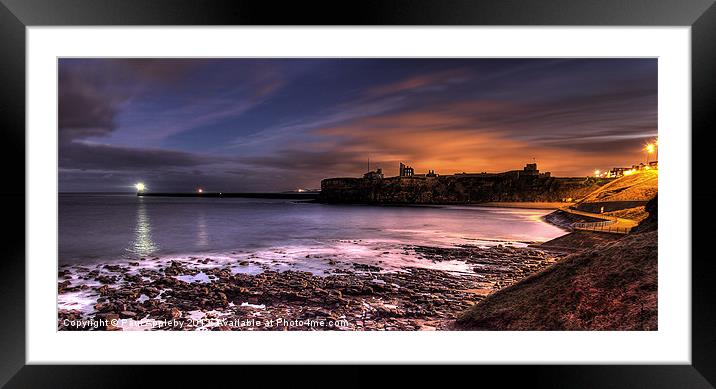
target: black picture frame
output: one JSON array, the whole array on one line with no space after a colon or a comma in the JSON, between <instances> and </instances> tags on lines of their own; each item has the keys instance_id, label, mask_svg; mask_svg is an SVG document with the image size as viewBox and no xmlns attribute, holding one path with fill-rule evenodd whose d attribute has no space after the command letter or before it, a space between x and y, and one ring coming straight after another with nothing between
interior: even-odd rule
<instances>
[{"instance_id":1,"label":"black picture frame","mask_svg":"<svg viewBox=\"0 0 716 389\"><path fill-rule=\"evenodd\" d=\"M386 369L379 383L439 380L443 384L471 377L485 383L497 377L501 386L522 383L535 387L713 388L716 382L716 283L712 281L716 268L707 248L709 230L706 223L714 218L713 207L706 205L716 197L708 179L711 169L707 147L712 147L716 93L716 9L712 0L509 0L482 2L467 0L437 1L418 0L300 1L82 0L0 0L0 117L3 151L0 155L6 181L13 184L2 188L3 217L5 225L0 263L0 298L3 316L0 338L0 384L9 388L60 387L82 388L148 386L147 376L156 377L163 386L187 384L186 372L179 374L175 366L71 366L25 365L25 204L25 153L25 51L27 26L132 25L531 25L691 26L692 64L692 203L699 211L692 213L692 233L692 365L614 366L472 366L464 373L425 377L425 373L408 376ZM204 386L216 386L229 376L228 386L242 386L235 381L244 373L256 376L256 367L225 367L191 374L201 377ZM334 384L343 386L364 386L375 379L360 367L341 367L343 378ZM271 381L281 377L296 384L303 380L295 377L317 377L316 367L301 367L300 373L271 375ZM666 258L688 262L689 258Z\"/></svg>"}]
</instances>

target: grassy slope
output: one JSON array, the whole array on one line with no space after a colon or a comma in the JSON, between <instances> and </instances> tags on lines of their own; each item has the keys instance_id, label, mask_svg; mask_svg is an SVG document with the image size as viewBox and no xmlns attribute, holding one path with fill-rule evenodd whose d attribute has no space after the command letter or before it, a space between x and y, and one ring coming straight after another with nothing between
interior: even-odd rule
<instances>
[{"instance_id":1,"label":"grassy slope","mask_svg":"<svg viewBox=\"0 0 716 389\"><path fill-rule=\"evenodd\" d=\"M555 265L491 295L465 312L456 322L456 329L491 330L657 330L657 240L655 200L646 207L655 216L647 218L637 232L624 237L566 257Z\"/></svg>"},{"instance_id":2,"label":"grassy slope","mask_svg":"<svg viewBox=\"0 0 716 389\"><path fill-rule=\"evenodd\" d=\"M572 252L590 248L620 239L622 236L612 233L589 231L576 230L570 233L553 239L549 241L535 246L536 247L544 249L558 249L564 251Z\"/></svg>"},{"instance_id":3,"label":"grassy slope","mask_svg":"<svg viewBox=\"0 0 716 389\"><path fill-rule=\"evenodd\" d=\"M625 176L615 180L601 187L588 195L580 201L587 202L616 201L635 200L649 200L656 195L658 188L658 171L654 170L648 171L641 171L629 176Z\"/></svg>"},{"instance_id":4,"label":"grassy slope","mask_svg":"<svg viewBox=\"0 0 716 389\"><path fill-rule=\"evenodd\" d=\"M605 212L601 215L611 216L621 218L628 219L640 222L645 219L649 215L646 211L644 206L639 206L641 207L628 208L616 211L609 212Z\"/></svg>"}]
</instances>

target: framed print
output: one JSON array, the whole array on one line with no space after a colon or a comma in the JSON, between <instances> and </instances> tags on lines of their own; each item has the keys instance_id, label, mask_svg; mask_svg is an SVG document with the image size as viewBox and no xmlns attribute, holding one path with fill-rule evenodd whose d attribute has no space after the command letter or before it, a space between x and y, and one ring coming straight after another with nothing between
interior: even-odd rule
<instances>
[{"instance_id":1,"label":"framed print","mask_svg":"<svg viewBox=\"0 0 716 389\"><path fill-rule=\"evenodd\" d=\"M129 368L152 374L152 365L361 364L466 364L481 374L505 377L508 383L553 387L712 387L715 379L712 265L704 253L711 196L705 149L710 146L716 10L710 1L610 2L499 3L367 2L339 14L332 4L290 5L276 11L258 3L25 2L2 0L3 112L8 232L0 286L5 304L1 382L9 387L85 387L130 385ZM176 366L160 368L162 385L184 382ZM370 374L355 366L341 366L345 374L358 377Z\"/></svg>"}]
</instances>

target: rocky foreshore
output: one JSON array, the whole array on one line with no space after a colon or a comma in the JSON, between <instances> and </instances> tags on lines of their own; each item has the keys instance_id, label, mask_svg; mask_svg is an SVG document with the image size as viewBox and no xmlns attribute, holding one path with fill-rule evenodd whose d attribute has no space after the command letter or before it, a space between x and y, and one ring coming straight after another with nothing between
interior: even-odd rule
<instances>
[{"instance_id":1,"label":"rocky foreshore","mask_svg":"<svg viewBox=\"0 0 716 389\"><path fill-rule=\"evenodd\" d=\"M68 310L66 305L58 311L58 330L423 330L446 329L459 314L488 295L554 263L560 254L529 248L518 248L500 245L487 248L464 246L448 248L409 246L402 248L419 260L437 264L444 261L463 261L472 270L464 272L442 270L425 267L405 267L387 270L380 261L373 265L356 263L336 258L314 258L326 262L327 269L321 274L293 270L277 271L264 268L257 272L236 272L237 268L255 266L259 263L251 260L237 260L232 263L210 258L190 258L165 262L160 258L143 258L122 263L86 266L64 264L59 272L58 293L66 299L71 297L82 302Z\"/></svg>"}]
</instances>

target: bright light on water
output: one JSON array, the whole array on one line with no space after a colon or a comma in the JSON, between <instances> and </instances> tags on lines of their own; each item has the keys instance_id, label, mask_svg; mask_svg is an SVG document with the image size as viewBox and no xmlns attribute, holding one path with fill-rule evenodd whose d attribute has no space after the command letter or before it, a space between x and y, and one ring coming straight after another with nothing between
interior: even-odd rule
<instances>
[{"instance_id":1,"label":"bright light on water","mask_svg":"<svg viewBox=\"0 0 716 389\"><path fill-rule=\"evenodd\" d=\"M126 250L141 256L145 256L157 251L158 247L154 242L152 238L151 223L143 199L138 203L136 217L136 223L134 229L134 239Z\"/></svg>"}]
</instances>

